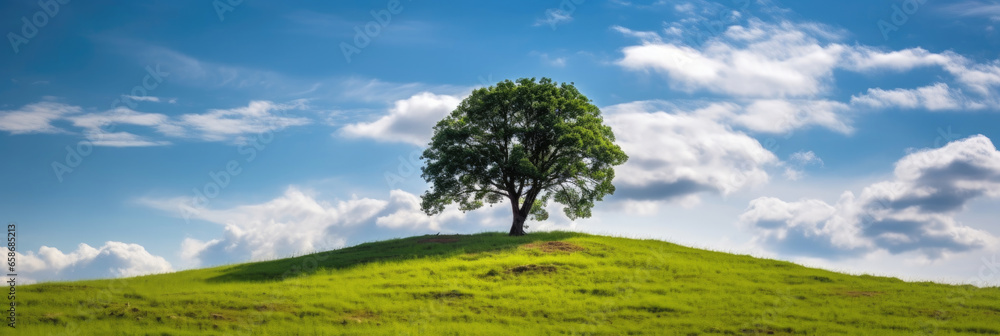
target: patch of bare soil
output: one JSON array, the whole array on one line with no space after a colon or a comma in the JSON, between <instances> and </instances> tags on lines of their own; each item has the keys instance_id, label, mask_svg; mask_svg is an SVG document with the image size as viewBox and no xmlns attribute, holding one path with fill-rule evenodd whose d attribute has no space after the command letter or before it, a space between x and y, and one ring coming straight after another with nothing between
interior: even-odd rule
<instances>
[{"instance_id":1,"label":"patch of bare soil","mask_svg":"<svg viewBox=\"0 0 1000 336\"><path fill-rule=\"evenodd\" d=\"M269 303L258 304L253 306L254 309L261 312L266 311L280 311L287 312L294 311L296 307L292 305L285 304Z\"/></svg>"},{"instance_id":2,"label":"patch of bare soil","mask_svg":"<svg viewBox=\"0 0 1000 336\"><path fill-rule=\"evenodd\" d=\"M549 242L536 243L532 243L523 245L523 247L528 248L536 248L546 253L565 252L571 253L572 252L581 251L585 249L581 246L571 243L559 241L547 241Z\"/></svg>"},{"instance_id":3,"label":"patch of bare soil","mask_svg":"<svg viewBox=\"0 0 1000 336\"><path fill-rule=\"evenodd\" d=\"M531 264L527 265L523 265L514 267L506 270L506 272L515 274L532 273L552 273L556 271L556 266L552 265L540 265Z\"/></svg>"},{"instance_id":4,"label":"patch of bare soil","mask_svg":"<svg viewBox=\"0 0 1000 336\"><path fill-rule=\"evenodd\" d=\"M60 317L64 314L62 313L45 313L42 318L41 320L45 322L57 323L60 321Z\"/></svg>"},{"instance_id":5,"label":"patch of bare soil","mask_svg":"<svg viewBox=\"0 0 1000 336\"><path fill-rule=\"evenodd\" d=\"M423 293L414 293L414 298L419 299L458 299L469 298L474 295L469 293L465 293L455 290L450 290L452 291L440 292L435 291Z\"/></svg>"},{"instance_id":6,"label":"patch of bare soil","mask_svg":"<svg viewBox=\"0 0 1000 336\"><path fill-rule=\"evenodd\" d=\"M372 312L368 311L357 311L345 317L344 321L349 321L357 323L362 323L368 321L377 319L378 315Z\"/></svg>"}]
</instances>

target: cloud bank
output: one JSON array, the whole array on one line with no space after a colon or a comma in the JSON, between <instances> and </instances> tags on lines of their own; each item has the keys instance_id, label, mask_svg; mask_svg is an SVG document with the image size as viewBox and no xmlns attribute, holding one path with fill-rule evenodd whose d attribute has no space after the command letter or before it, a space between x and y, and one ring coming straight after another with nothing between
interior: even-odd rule
<instances>
[{"instance_id":1,"label":"cloud bank","mask_svg":"<svg viewBox=\"0 0 1000 336\"><path fill-rule=\"evenodd\" d=\"M813 199L788 202L773 197L762 197L751 201L748 210L739 218L742 224L757 234L756 239L760 245L784 252L833 258L860 255L883 249L894 254L916 252L930 259L937 259L951 253L958 253L996 246L998 239L989 233L960 223L954 218L971 200L984 197L995 198L1000 196L1000 153L989 139L982 134L949 143L942 148L922 150L908 155L895 164L894 179L873 184L863 189L859 195L846 190L835 205Z\"/></svg>"},{"instance_id":2,"label":"cloud bank","mask_svg":"<svg viewBox=\"0 0 1000 336\"><path fill-rule=\"evenodd\" d=\"M31 250L25 254L18 253L17 258L20 269L19 274L25 282L32 282L73 279L86 279L128 277L149 274L169 272L173 271L171 264L161 257L150 254L141 245L110 241L97 249L86 244L80 244L75 251L65 253L56 248L43 246L36 252Z\"/></svg>"}]
</instances>

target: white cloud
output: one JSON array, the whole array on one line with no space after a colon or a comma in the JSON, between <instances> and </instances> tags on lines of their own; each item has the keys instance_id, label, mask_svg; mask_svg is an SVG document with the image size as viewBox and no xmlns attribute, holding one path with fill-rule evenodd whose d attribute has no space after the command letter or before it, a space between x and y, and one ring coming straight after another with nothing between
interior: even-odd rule
<instances>
[{"instance_id":1,"label":"white cloud","mask_svg":"<svg viewBox=\"0 0 1000 336\"><path fill-rule=\"evenodd\" d=\"M45 101L26 105L17 110L7 111L0 111L0 130L16 134L39 133L55 133L64 132L50 123L68 115L81 112L81 108L60 103Z\"/></svg>"},{"instance_id":2,"label":"white cloud","mask_svg":"<svg viewBox=\"0 0 1000 336\"><path fill-rule=\"evenodd\" d=\"M162 114L137 112L124 107L120 107L113 110L100 113L93 113L69 117L65 119L72 121L74 126L89 129L96 129L111 124L128 124L146 126L154 126L166 122L168 118Z\"/></svg>"},{"instance_id":3,"label":"white cloud","mask_svg":"<svg viewBox=\"0 0 1000 336\"><path fill-rule=\"evenodd\" d=\"M53 247L43 246L36 252L30 251L25 254L18 253L19 274L28 282L105 278L126 277L157 273L172 272L173 268L164 258L150 254L140 245L109 241L99 248L95 248L85 244L80 244L76 251L65 253Z\"/></svg>"},{"instance_id":4,"label":"white cloud","mask_svg":"<svg viewBox=\"0 0 1000 336\"><path fill-rule=\"evenodd\" d=\"M771 197L761 197L753 200L746 211L740 217L740 222L757 234L755 240L766 249L773 250L799 256L811 256L832 258L873 248L872 244L861 236L861 229L850 216L846 217L840 214L853 206L853 195L847 192L835 206L819 200L805 200L793 202L787 202Z\"/></svg>"},{"instance_id":5,"label":"white cloud","mask_svg":"<svg viewBox=\"0 0 1000 336\"><path fill-rule=\"evenodd\" d=\"M206 240L187 237L182 243L180 254L187 267L205 266L256 260L263 260L343 247L350 242L358 242L358 237L382 237L403 232L407 235L440 232L473 232L483 229L509 229L512 216L509 204L501 203L468 212L459 211L456 206L449 206L442 214L427 216L420 208L420 197L401 190L391 190L387 200L352 197L348 200L322 201L314 193L290 185L283 195L265 202L222 209L213 209L192 206L191 201L185 198L155 199L139 199L141 204L171 213L222 225L225 229L222 237ZM554 203L547 208L551 215L547 221L532 223L533 230L567 229L575 227L575 222L568 219L562 212L562 206ZM380 231L384 233L371 235Z\"/></svg>"},{"instance_id":6,"label":"white cloud","mask_svg":"<svg viewBox=\"0 0 1000 336\"><path fill-rule=\"evenodd\" d=\"M193 129L193 136L209 141L242 141L248 135L281 130L288 127L305 125L311 123L310 119L299 117L288 116L285 112L289 110L302 109L306 106L303 101L295 101L285 104L274 103L270 101L251 101L248 106L229 109L214 109L202 114L184 114L173 124ZM172 133L179 130L171 129Z\"/></svg>"},{"instance_id":7,"label":"white cloud","mask_svg":"<svg viewBox=\"0 0 1000 336\"><path fill-rule=\"evenodd\" d=\"M663 112L656 102L635 102L605 108L607 122L614 130L617 142L630 157L626 164L616 169L616 195L625 199L640 200L681 200L701 192L716 192L727 194L748 186L763 184L769 179L764 167L778 164L777 158L753 138L716 121L716 116L730 107L723 105L714 105L692 112Z\"/></svg>"},{"instance_id":8,"label":"white cloud","mask_svg":"<svg viewBox=\"0 0 1000 336\"><path fill-rule=\"evenodd\" d=\"M573 20L571 13L558 8L550 8L545 11L545 17L537 20L534 24L534 26L548 25L554 28L558 25L567 23Z\"/></svg>"},{"instance_id":9,"label":"white cloud","mask_svg":"<svg viewBox=\"0 0 1000 336\"><path fill-rule=\"evenodd\" d=\"M1000 3L992 2L968 1L962 1L943 6L943 12L952 15L962 17L985 17L989 18L993 21L1000 21Z\"/></svg>"},{"instance_id":10,"label":"white cloud","mask_svg":"<svg viewBox=\"0 0 1000 336\"><path fill-rule=\"evenodd\" d=\"M163 99L159 97L153 96L143 96L127 95L123 95L124 98L130 100L135 101L150 102L154 102L158 103L163 102L174 104L178 101L176 98Z\"/></svg>"},{"instance_id":11,"label":"white cloud","mask_svg":"<svg viewBox=\"0 0 1000 336\"><path fill-rule=\"evenodd\" d=\"M118 147L144 147L169 145L171 142L165 141L152 140L142 136L126 132L98 132L87 134L87 138L91 140L91 144L95 146Z\"/></svg>"},{"instance_id":12,"label":"white cloud","mask_svg":"<svg viewBox=\"0 0 1000 336\"><path fill-rule=\"evenodd\" d=\"M690 13L694 11L695 7L692 3L686 3L682 4L678 4L674 6L674 9L679 12L686 13Z\"/></svg>"},{"instance_id":13,"label":"white cloud","mask_svg":"<svg viewBox=\"0 0 1000 336\"><path fill-rule=\"evenodd\" d=\"M1000 60L996 60L986 63L977 63L965 57L950 51L939 53L932 53L921 48L915 48L886 52L870 47L856 47L848 54L843 65L845 69L856 71L886 70L905 71L920 67L937 66L954 77L957 83L963 85L970 90L987 98L994 94L996 89L1000 84Z\"/></svg>"},{"instance_id":14,"label":"white cloud","mask_svg":"<svg viewBox=\"0 0 1000 336\"><path fill-rule=\"evenodd\" d=\"M390 191L389 205L386 210L387 214L377 218L375 223L379 226L397 229L401 228L416 229L426 229L434 231L441 231L443 222L461 220L465 218L465 213L453 208L448 208L443 212L436 216L427 216L420 208L420 197L401 190L394 190Z\"/></svg>"},{"instance_id":15,"label":"white cloud","mask_svg":"<svg viewBox=\"0 0 1000 336\"><path fill-rule=\"evenodd\" d=\"M533 51L528 54L537 55L542 61L544 63L551 66L556 67L565 67L566 63L566 57L553 57L546 53L541 53ZM494 83L490 83L491 86Z\"/></svg>"},{"instance_id":16,"label":"white cloud","mask_svg":"<svg viewBox=\"0 0 1000 336\"><path fill-rule=\"evenodd\" d=\"M626 200L621 203L621 210L625 213L631 215L648 216L657 214L658 210L661 206L660 202L656 201L648 201Z\"/></svg>"},{"instance_id":17,"label":"white cloud","mask_svg":"<svg viewBox=\"0 0 1000 336\"><path fill-rule=\"evenodd\" d=\"M655 32L649 31L634 31L624 27L615 25L610 28L624 35L636 38L645 43L661 42L660 35Z\"/></svg>"},{"instance_id":18,"label":"white cloud","mask_svg":"<svg viewBox=\"0 0 1000 336\"><path fill-rule=\"evenodd\" d=\"M922 108L937 110L1000 108L1000 102L996 98L1000 84L1000 60L978 63L951 51L933 53L921 48L886 51L879 48L838 43L842 34L830 28L816 24L798 24L785 21L772 24L753 18L746 25L732 25L725 28L722 34L711 37L701 45L691 46L681 43L673 33L637 32L616 25L612 29L641 40L642 44L625 47L617 64L627 70L651 72L663 75L673 89L689 92L710 92L738 99L751 99L768 106L757 114L777 114L777 118L753 118L743 121L743 126L762 132L785 132L805 125L816 124L844 133L849 133L851 129L843 120L842 114L851 110L850 105L825 99L833 93L834 81L833 72L838 69L875 75L881 71L904 72L923 67L937 67L953 77L954 85L941 82L914 89L893 89L871 88L867 93L851 97L854 106ZM808 112L814 118L811 122L797 123L803 118L783 119L796 116L786 111ZM764 120L784 120L773 124ZM965 95L964 90L977 96Z\"/></svg>"},{"instance_id":19,"label":"white cloud","mask_svg":"<svg viewBox=\"0 0 1000 336\"><path fill-rule=\"evenodd\" d=\"M937 259L951 253L958 253L997 245L998 239L987 232L961 224L954 217L970 200L982 197L1000 197L1000 153L987 137L979 135L950 143L942 148L923 150L908 155L897 162L893 180L876 183L866 187L858 197L849 191L843 193L839 201L833 206L817 199L787 202L774 198L762 197L752 201L749 208L741 217L741 222L758 234L757 239L762 245L794 254L810 254L820 257L833 257L863 254L881 250L896 254L910 252L918 252L931 259Z\"/></svg>"},{"instance_id":20,"label":"white cloud","mask_svg":"<svg viewBox=\"0 0 1000 336\"><path fill-rule=\"evenodd\" d=\"M11 132L13 134L66 132L52 125L53 121L62 120L69 121L74 127L83 128L83 134L94 146L133 147L168 145L169 141L151 139L150 137L122 131L116 131L117 125L132 125L153 128L161 134L172 137L197 138L208 141L225 141L242 142L248 135L281 130L288 127L310 124L309 118L289 116L285 111L305 108L304 100L297 100L284 104L274 103L270 101L251 101L248 106L229 109L214 109L202 114L185 114L173 119L163 114L139 112L123 107L101 112L78 114L83 110L79 107L51 102L43 102L27 105L16 111L0 111L0 130Z\"/></svg>"},{"instance_id":21,"label":"white cloud","mask_svg":"<svg viewBox=\"0 0 1000 336\"><path fill-rule=\"evenodd\" d=\"M394 107L390 109L388 114L372 122L362 122L346 125L340 131L341 135L354 138L371 138L378 141L391 142L403 142L425 147L430 140L433 130L433 126L456 108L462 100L460 97L423 92L406 99L396 101Z\"/></svg>"},{"instance_id":22,"label":"white cloud","mask_svg":"<svg viewBox=\"0 0 1000 336\"><path fill-rule=\"evenodd\" d=\"M850 109L847 105L839 102L824 100L788 100L767 99L754 101L745 107L742 113L732 117L732 122L736 125L742 126L754 131L766 133L785 133L808 126L817 125L842 133L849 134L853 129L846 120L845 112Z\"/></svg>"},{"instance_id":23,"label":"white cloud","mask_svg":"<svg viewBox=\"0 0 1000 336\"><path fill-rule=\"evenodd\" d=\"M450 207L444 213L434 216L428 216L420 211L420 197L400 190L391 190L388 200L353 197L349 200L340 200L332 203L320 200L310 192L291 186L285 191L284 195L263 203L239 206L227 209L196 208L183 198L160 200L140 200L146 205L173 213L222 225L226 228L223 237L211 240L185 239L181 247L181 255L190 266L213 265L251 260L262 260L342 247L346 245L348 240L360 232L377 228L415 232L442 231L446 223L457 225L465 224L465 219L474 218L473 222L485 225L497 222L490 217L500 217L496 211L502 208L477 211L474 217Z\"/></svg>"},{"instance_id":24,"label":"white cloud","mask_svg":"<svg viewBox=\"0 0 1000 336\"><path fill-rule=\"evenodd\" d=\"M747 27L733 26L721 35L708 41L699 49L674 43L660 43L647 37L642 45L623 48L624 56L617 63L626 69L640 71L652 70L665 75L674 88L690 92L701 90L742 97L813 97L825 92L832 76L832 72L846 47L836 44L821 45L819 40L806 33L818 29L814 27L804 27L785 22L777 25L764 23L754 18Z\"/></svg>"},{"instance_id":25,"label":"white cloud","mask_svg":"<svg viewBox=\"0 0 1000 336\"><path fill-rule=\"evenodd\" d=\"M950 52L939 54L932 53L922 48L912 48L895 51L884 51L876 48L864 46L858 46L846 54L843 64L846 69L859 72L878 70L907 71L916 68L937 65L942 65L951 63L953 59L960 56Z\"/></svg>"},{"instance_id":26,"label":"white cloud","mask_svg":"<svg viewBox=\"0 0 1000 336\"><path fill-rule=\"evenodd\" d=\"M856 96L852 96L851 103L856 104L879 108L886 108L895 107L912 109L917 108L921 108L929 110L955 110L966 106L959 101L963 98L961 93L952 91L946 83L937 83L933 85L912 89L901 89L885 90L878 88L868 89L868 93Z\"/></svg>"},{"instance_id":27,"label":"white cloud","mask_svg":"<svg viewBox=\"0 0 1000 336\"><path fill-rule=\"evenodd\" d=\"M245 205L226 209L193 208L190 203L183 199L159 200L142 200L146 205L193 218L223 225L226 230L222 238L206 241L188 238L183 244L181 254L191 264L213 265L251 260L270 259L319 250L344 247L345 237L336 233L338 229L356 226L371 220L387 206L387 202L368 198L355 198L330 203L318 200L313 195L295 187L289 187L282 196L260 204Z\"/></svg>"},{"instance_id":28,"label":"white cloud","mask_svg":"<svg viewBox=\"0 0 1000 336\"><path fill-rule=\"evenodd\" d=\"M823 165L823 161L811 151L801 152L796 152L789 156L789 160L785 164L785 169L784 174L787 179L791 181L797 181L804 177L805 173L803 171L806 165Z\"/></svg>"},{"instance_id":29,"label":"white cloud","mask_svg":"<svg viewBox=\"0 0 1000 336\"><path fill-rule=\"evenodd\" d=\"M698 109L698 118L709 119L715 122L755 132L776 134L781 133L788 133L798 129L814 126L820 126L840 133L849 134L853 132L848 105L830 100L775 99L743 100L739 103L733 102L720 103L709 101L696 101L689 105ZM650 102L636 102L640 105L649 105ZM659 104L652 101L652 105Z\"/></svg>"},{"instance_id":30,"label":"white cloud","mask_svg":"<svg viewBox=\"0 0 1000 336\"><path fill-rule=\"evenodd\" d=\"M823 161L813 152L809 151L804 152L800 151L794 153L790 156L789 161L803 166L813 164L823 165Z\"/></svg>"},{"instance_id":31,"label":"white cloud","mask_svg":"<svg viewBox=\"0 0 1000 336\"><path fill-rule=\"evenodd\" d=\"M136 101L155 102L160 102L160 98L155 96L143 96L125 95L124 97L130 100Z\"/></svg>"},{"instance_id":32,"label":"white cloud","mask_svg":"<svg viewBox=\"0 0 1000 336\"><path fill-rule=\"evenodd\" d=\"M938 83L933 85L912 89L900 89L884 90L879 88L869 89L866 94L852 96L851 103L861 105L878 108L887 108L924 109L932 111L962 111L1000 108L1000 101L994 96L975 98L965 94L962 90L950 88L947 84Z\"/></svg>"},{"instance_id":33,"label":"white cloud","mask_svg":"<svg viewBox=\"0 0 1000 336\"><path fill-rule=\"evenodd\" d=\"M804 173L800 170L790 167L786 167L784 172L784 176L789 180L791 181L795 181L800 180L803 176Z\"/></svg>"},{"instance_id":34,"label":"white cloud","mask_svg":"<svg viewBox=\"0 0 1000 336\"><path fill-rule=\"evenodd\" d=\"M683 35L684 31L681 29L677 27L673 26L665 28L664 28L663 32L666 36L673 37L680 37ZM651 34L656 35L654 39L653 40L659 39L659 34L653 33ZM619 26L614 26L617 27Z\"/></svg>"},{"instance_id":35,"label":"white cloud","mask_svg":"<svg viewBox=\"0 0 1000 336\"><path fill-rule=\"evenodd\" d=\"M162 114L137 112L124 107L120 107L113 110L99 113L92 113L74 116L66 118L77 127L84 128L86 137L94 146L125 147L137 147L167 145L171 142L152 140L142 136L126 132L114 132L114 125L121 124L135 125L151 127L158 127L168 122L168 117Z\"/></svg>"}]
</instances>

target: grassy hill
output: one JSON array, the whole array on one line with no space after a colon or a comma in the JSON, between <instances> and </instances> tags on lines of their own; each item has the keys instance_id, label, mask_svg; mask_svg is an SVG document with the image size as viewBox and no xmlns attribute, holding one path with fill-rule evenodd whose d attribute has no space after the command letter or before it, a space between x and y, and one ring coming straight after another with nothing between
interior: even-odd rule
<instances>
[{"instance_id":1,"label":"grassy hill","mask_svg":"<svg viewBox=\"0 0 1000 336\"><path fill-rule=\"evenodd\" d=\"M703 335L708 334L749 335L917 335L1000 334L1000 289L904 282L893 278L845 275L784 262L689 248L661 241L618 238L555 231L513 238L500 233L448 236L422 236L371 243L293 258L123 279L50 283L20 287L17 334L182 335L227 334L241 335L422 334L585 334L608 335L651 334Z\"/></svg>"}]
</instances>

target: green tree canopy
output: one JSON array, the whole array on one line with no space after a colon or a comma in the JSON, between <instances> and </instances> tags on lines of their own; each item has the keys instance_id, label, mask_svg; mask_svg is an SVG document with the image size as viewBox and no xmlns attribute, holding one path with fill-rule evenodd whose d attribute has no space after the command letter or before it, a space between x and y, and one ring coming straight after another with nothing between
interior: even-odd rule
<instances>
[{"instance_id":1,"label":"green tree canopy","mask_svg":"<svg viewBox=\"0 0 1000 336\"><path fill-rule=\"evenodd\" d=\"M427 162L421 174L433 186L422 196L422 210L429 215L440 213L448 204L457 203L462 211L478 209L486 203L495 204L505 199L510 201L514 218L509 235L524 235L524 221L531 214L536 221L549 218L545 207L549 199L565 205L564 212L571 219L590 217L594 204L613 192L614 166L623 164L628 157L616 143L612 129L604 124L599 109L571 83L556 84L550 79L521 78L515 82L506 80L488 88L476 89L448 116L436 124L432 140L422 156Z\"/></svg>"}]
</instances>

